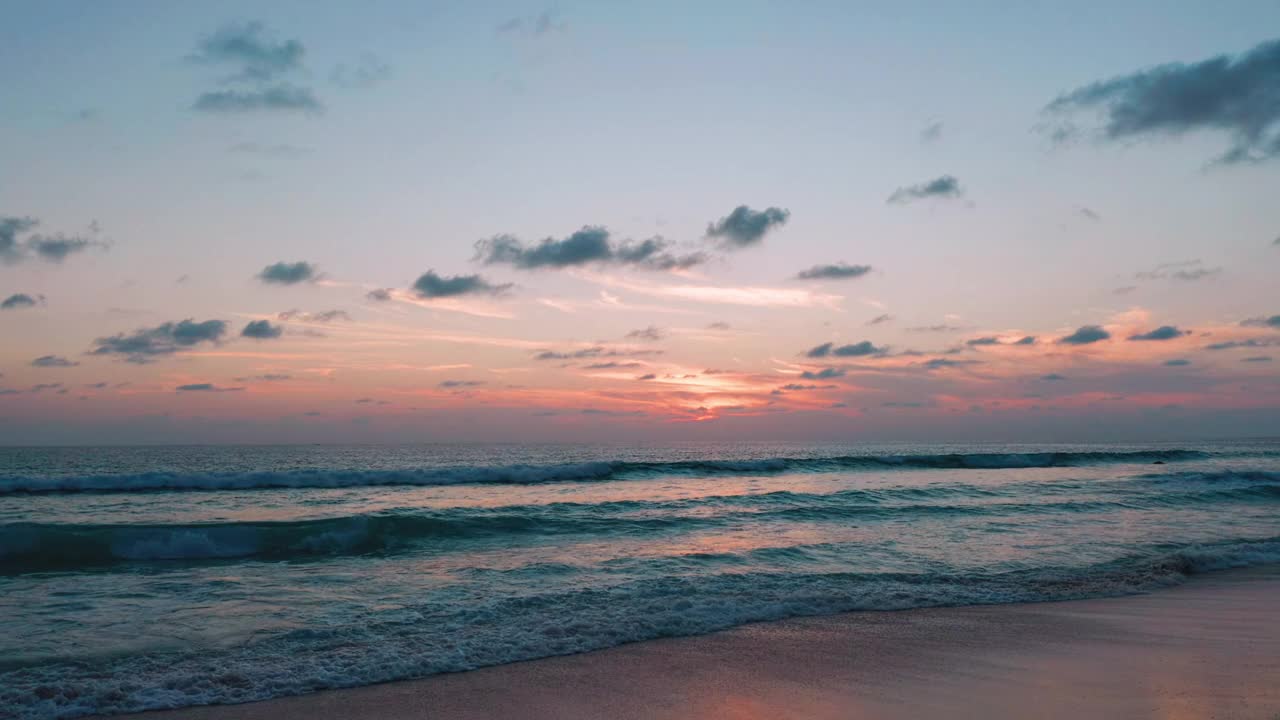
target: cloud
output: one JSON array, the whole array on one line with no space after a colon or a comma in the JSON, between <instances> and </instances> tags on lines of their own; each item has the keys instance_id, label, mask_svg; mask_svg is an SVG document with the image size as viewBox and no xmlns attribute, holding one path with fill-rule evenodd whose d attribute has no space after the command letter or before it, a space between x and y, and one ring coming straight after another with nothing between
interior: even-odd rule
<instances>
[{"instance_id":1,"label":"cloud","mask_svg":"<svg viewBox=\"0 0 1280 720\"><path fill-rule=\"evenodd\" d=\"M272 382L278 382L291 380L292 376L288 374L274 373L267 373L262 375L243 377L237 377L233 379L237 382L257 381Z\"/></svg>"},{"instance_id":2,"label":"cloud","mask_svg":"<svg viewBox=\"0 0 1280 720\"><path fill-rule=\"evenodd\" d=\"M841 262L835 264L817 265L796 275L796 279L809 280L836 279L854 279L871 272L872 267L868 265L849 265Z\"/></svg>"},{"instance_id":3,"label":"cloud","mask_svg":"<svg viewBox=\"0 0 1280 720\"><path fill-rule=\"evenodd\" d=\"M33 393L38 393L47 390L57 390L63 388L63 383L42 383L33 385L29 390ZM61 390L59 394L63 394Z\"/></svg>"},{"instance_id":4,"label":"cloud","mask_svg":"<svg viewBox=\"0 0 1280 720\"><path fill-rule=\"evenodd\" d=\"M1057 342L1061 344L1082 345L1094 343L1109 339L1111 336L1106 330L1099 326L1095 325L1089 325L1078 328L1074 333L1060 338Z\"/></svg>"},{"instance_id":5,"label":"cloud","mask_svg":"<svg viewBox=\"0 0 1280 720\"><path fill-rule=\"evenodd\" d=\"M1152 270L1135 273L1135 278L1145 280L1168 279L1191 282L1216 275L1221 272L1221 268L1213 268L1203 267L1203 262L1198 259L1162 264Z\"/></svg>"},{"instance_id":6,"label":"cloud","mask_svg":"<svg viewBox=\"0 0 1280 720\"><path fill-rule=\"evenodd\" d=\"M438 383L438 387L446 389L451 389L473 387L484 385L485 381L461 380L451 380L445 380Z\"/></svg>"},{"instance_id":7,"label":"cloud","mask_svg":"<svg viewBox=\"0 0 1280 720\"><path fill-rule=\"evenodd\" d=\"M635 379L639 381L643 381L654 380L657 376L651 373L636 377Z\"/></svg>"},{"instance_id":8,"label":"cloud","mask_svg":"<svg viewBox=\"0 0 1280 720\"><path fill-rule=\"evenodd\" d=\"M177 386L175 390L179 392L235 392L244 390L244 387L220 387L210 383L194 383Z\"/></svg>"},{"instance_id":9,"label":"cloud","mask_svg":"<svg viewBox=\"0 0 1280 720\"><path fill-rule=\"evenodd\" d=\"M1041 376L1039 379L1043 381L1063 381L1068 379L1064 376L1057 373L1051 373Z\"/></svg>"},{"instance_id":10,"label":"cloud","mask_svg":"<svg viewBox=\"0 0 1280 720\"><path fill-rule=\"evenodd\" d=\"M965 344L972 347L996 345L1000 344L999 338L992 336L982 337L968 340Z\"/></svg>"},{"instance_id":11,"label":"cloud","mask_svg":"<svg viewBox=\"0 0 1280 720\"><path fill-rule=\"evenodd\" d=\"M170 355L204 342L216 342L226 333L226 322L219 320L197 321L186 319L178 322L168 322L152 328L141 328L130 334L121 333L113 336L96 338L89 355L122 355L127 362L141 364L149 362L157 357Z\"/></svg>"},{"instance_id":12,"label":"cloud","mask_svg":"<svg viewBox=\"0 0 1280 720\"><path fill-rule=\"evenodd\" d=\"M459 275L446 277L438 275L432 270L428 270L413 283L412 290L421 298L440 298L479 294L486 295L500 295L513 287L513 283L491 284L478 275Z\"/></svg>"},{"instance_id":13,"label":"cloud","mask_svg":"<svg viewBox=\"0 0 1280 720\"><path fill-rule=\"evenodd\" d=\"M384 302L392 300L392 289L388 288L377 288L366 293L366 299L376 302Z\"/></svg>"},{"instance_id":14,"label":"cloud","mask_svg":"<svg viewBox=\"0 0 1280 720\"><path fill-rule=\"evenodd\" d=\"M928 333L938 333L957 332L967 329L960 326L945 324L927 326L918 326L906 328L907 332Z\"/></svg>"},{"instance_id":15,"label":"cloud","mask_svg":"<svg viewBox=\"0 0 1280 720\"><path fill-rule=\"evenodd\" d=\"M578 413L584 415L610 417L633 417L647 415L644 411L637 410L635 411L618 411L593 408L585 408L578 411ZM548 414L556 414L554 411Z\"/></svg>"},{"instance_id":16,"label":"cloud","mask_svg":"<svg viewBox=\"0 0 1280 720\"><path fill-rule=\"evenodd\" d=\"M232 68L234 73L222 79L223 83L240 86L236 88L210 91L200 94L192 105L192 109L205 112L228 113L263 111L295 111L318 113L323 111L323 105L310 88L294 85L282 80L282 76L302 71L305 48L298 40L277 41L270 37L264 25L258 22L227 24L201 41L196 53L188 58L195 63Z\"/></svg>"},{"instance_id":17,"label":"cloud","mask_svg":"<svg viewBox=\"0 0 1280 720\"><path fill-rule=\"evenodd\" d=\"M1175 359L1171 359L1164 362L1163 365L1169 367L1174 367L1187 366L1191 364L1190 360L1182 358Z\"/></svg>"},{"instance_id":18,"label":"cloud","mask_svg":"<svg viewBox=\"0 0 1280 720\"><path fill-rule=\"evenodd\" d=\"M607 362L595 363L583 366L583 369L592 370L623 369L642 367L644 363L636 362L622 362L611 361Z\"/></svg>"},{"instance_id":19,"label":"cloud","mask_svg":"<svg viewBox=\"0 0 1280 720\"><path fill-rule=\"evenodd\" d=\"M29 217L22 217L0 216L0 259L11 260L18 259L25 251L18 239L19 235L26 233L38 225L40 221Z\"/></svg>"},{"instance_id":20,"label":"cloud","mask_svg":"<svg viewBox=\"0 0 1280 720\"><path fill-rule=\"evenodd\" d=\"M53 236L33 235L28 241L28 247L41 259L52 262L61 262L69 255L81 252L97 244L95 241L81 237L74 237L58 234Z\"/></svg>"},{"instance_id":21,"label":"cloud","mask_svg":"<svg viewBox=\"0 0 1280 720\"><path fill-rule=\"evenodd\" d=\"M872 326L882 324L892 321L895 318L889 314L882 314L866 322L866 326Z\"/></svg>"},{"instance_id":22,"label":"cloud","mask_svg":"<svg viewBox=\"0 0 1280 720\"><path fill-rule=\"evenodd\" d=\"M943 121L935 121L926 126L920 133L920 140L924 143L932 143L941 139L944 127Z\"/></svg>"},{"instance_id":23,"label":"cloud","mask_svg":"<svg viewBox=\"0 0 1280 720\"><path fill-rule=\"evenodd\" d=\"M525 269L548 267L558 268L607 261L612 258L613 250L610 244L608 231L602 227L584 226L582 229L561 240L546 238L533 247L526 248L514 237L506 234L476 242L476 257L486 264L510 264Z\"/></svg>"},{"instance_id":24,"label":"cloud","mask_svg":"<svg viewBox=\"0 0 1280 720\"><path fill-rule=\"evenodd\" d=\"M566 360L598 357L605 352L602 348L590 348L582 350L565 352L547 350L538 352L534 356L534 360Z\"/></svg>"},{"instance_id":25,"label":"cloud","mask_svg":"<svg viewBox=\"0 0 1280 720\"><path fill-rule=\"evenodd\" d=\"M503 234L475 242L475 259L485 264L507 264L526 270L549 268L555 269L595 264L614 264L652 270L686 269L707 261L710 257L700 251L679 256L671 252L672 243L659 236L640 241L613 242L609 231L601 226L586 226L563 239L546 238L532 245L526 245L512 235Z\"/></svg>"},{"instance_id":26,"label":"cloud","mask_svg":"<svg viewBox=\"0 0 1280 720\"><path fill-rule=\"evenodd\" d=\"M1173 279L1184 281L1194 281L1213 276L1221 272L1221 268L1195 268L1195 269L1175 271L1172 275Z\"/></svg>"},{"instance_id":27,"label":"cloud","mask_svg":"<svg viewBox=\"0 0 1280 720\"><path fill-rule=\"evenodd\" d=\"M566 30L568 26L566 22L559 19L555 11L548 10L533 16L519 16L510 18L498 24L494 30L500 34L526 33L536 37L543 36L553 32L561 32Z\"/></svg>"},{"instance_id":28,"label":"cloud","mask_svg":"<svg viewBox=\"0 0 1280 720\"><path fill-rule=\"evenodd\" d=\"M677 255L667 250L673 245L659 235L640 241L629 240L618 244L613 253L615 262L625 265L658 271L683 270L706 262L711 257L703 252L693 252Z\"/></svg>"},{"instance_id":29,"label":"cloud","mask_svg":"<svg viewBox=\"0 0 1280 720\"><path fill-rule=\"evenodd\" d=\"M594 346L573 351L562 352L547 350L538 352L534 356L534 360L566 360L609 357L640 357L664 354L662 350L623 350L611 349L600 346Z\"/></svg>"},{"instance_id":30,"label":"cloud","mask_svg":"<svg viewBox=\"0 0 1280 720\"><path fill-rule=\"evenodd\" d=\"M947 358L933 358L923 363L923 367L930 370L951 367L959 367L967 365L982 364L982 361L976 360L958 360Z\"/></svg>"},{"instance_id":31,"label":"cloud","mask_svg":"<svg viewBox=\"0 0 1280 720\"><path fill-rule=\"evenodd\" d=\"M762 211L756 211L745 205L737 206L728 216L708 224L706 237L720 240L722 246L728 249L742 248L758 244L768 232L786 223L791 215L788 210L775 207L770 207Z\"/></svg>"},{"instance_id":32,"label":"cloud","mask_svg":"<svg viewBox=\"0 0 1280 720\"><path fill-rule=\"evenodd\" d=\"M317 313L306 312L294 309L296 310L283 311L277 314L277 319L283 321L291 321L295 320L303 322L328 323L340 320L345 321L349 321L353 318L346 312L341 310L330 310Z\"/></svg>"},{"instance_id":33,"label":"cloud","mask_svg":"<svg viewBox=\"0 0 1280 720\"><path fill-rule=\"evenodd\" d=\"M1280 338L1255 338L1239 341L1227 341L1208 345L1203 349L1215 351L1242 348L1255 348L1276 346L1280 345Z\"/></svg>"},{"instance_id":34,"label":"cloud","mask_svg":"<svg viewBox=\"0 0 1280 720\"><path fill-rule=\"evenodd\" d=\"M815 380L822 380L843 377L846 373L845 369L830 367L815 372L813 371L806 371L801 373L802 379Z\"/></svg>"},{"instance_id":35,"label":"cloud","mask_svg":"<svg viewBox=\"0 0 1280 720\"><path fill-rule=\"evenodd\" d=\"M660 328L651 325L645 328L634 330L627 333L625 337L629 339L636 339L650 341L657 341L663 339L664 335Z\"/></svg>"},{"instance_id":36,"label":"cloud","mask_svg":"<svg viewBox=\"0 0 1280 720\"><path fill-rule=\"evenodd\" d=\"M706 327L711 330L726 331L730 330L732 326L728 323L723 321L717 321L715 322L709 323Z\"/></svg>"},{"instance_id":37,"label":"cloud","mask_svg":"<svg viewBox=\"0 0 1280 720\"><path fill-rule=\"evenodd\" d=\"M1259 317L1251 318L1241 321L1240 325L1248 327L1267 327L1280 329L1280 315L1273 315L1269 317Z\"/></svg>"},{"instance_id":38,"label":"cloud","mask_svg":"<svg viewBox=\"0 0 1280 720\"><path fill-rule=\"evenodd\" d=\"M909 186L900 187L893 192L886 201L890 204L904 204L917 200L929 198L952 199L962 197L963 191L958 180L953 175L944 175L929 181Z\"/></svg>"},{"instance_id":39,"label":"cloud","mask_svg":"<svg viewBox=\"0 0 1280 720\"><path fill-rule=\"evenodd\" d=\"M259 90L226 90L212 91L201 94L192 105L192 109L205 112L220 113L237 113L259 111L291 111L317 114L323 112L324 106L316 97L311 89L287 84L280 84Z\"/></svg>"},{"instance_id":40,"label":"cloud","mask_svg":"<svg viewBox=\"0 0 1280 720\"><path fill-rule=\"evenodd\" d=\"M43 303L44 299L43 295L32 296L24 293L16 293L8 297L2 302L0 302L0 310L13 310L27 308Z\"/></svg>"},{"instance_id":41,"label":"cloud","mask_svg":"<svg viewBox=\"0 0 1280 720\"><path fill-rule=\"evenodd\" d=\"M256 277L264 283L272 284L289 285L316 280L320 277L316 266L304 261L289 263L281 261L264 267Z\"/></svg>"},{"instance_id":42,"label":"cloud","mask_svg":"<svg viewBox=\"0 0 1280 720\"><path fill-rule=\"evenodd\" d=\"M1252 356L1250 357L1242 358L1241 362L1257 363L1266 362L1272 362L1272 356Z\"/></svg>"},{"instance_id":43,"label":"cloud","mask_svg":"<svg viewBox=\"0 0 1280 720\"><path fill-rule=\"evenodd\" d=\"M772 394L781 394L785 392L806 391L832 389L838 387L834 385L825 385L807 384L791 383L779 387L772 391Z\"/></svg>"},{"instance_id":44,"label":"cloud","mask_svg":"<svg viewBox=\"0 0 1280 720\"><path fill-rule=\"evenodd\" d=\"M1080 206L1076 208L1076 212L1084 218L1094 221L1100 221L1101 219L1098 213L1087 207Z\"/></svg>"},{"instance_id":45,"label":"cloud","mask_svg":"<svg viewBox=\"0 0 1280 720\"><path fill-rule=\"evenodd\" d=\"M371 53L364 53L357 62L350 64L342 63L335 67L330 75L330 82L340 87L348 89L369 89L389 79L392 73L390 66Z\"/></svg>"},{"instance_id":46,"label":"cloud","mask_svg":"<svg viewBox=\"0 0 1280 720\"><path fill-rule=\"evenodd\" d=\"M279 338L283 333L283 327L278 326L274 326L266 319L252 321L245 325L241 332L242 337L257 339L270 339Z\"/></svg>"},{"instance_id":47,"label":"cloud","mask_svg":"<svg viewBox=\"0 0 1280 720\"><path fill-rule=\"evenodd\" d=\"M778 288L759 286L728 286L682 285L653 286L617 283L623 287L638 292L663 297L709 303L740 305L754 307L824 307L836 309L842 297L836 295L813 292L803 289Z\"/></svg>"},{"instance_id":48,"label":"cloud","mask_svg":"<svg viewBox=\"0 0 1280 720\"><path fill-rule=\"evenodd\" d=\"M1037 338L1034 336L1025 336L1014 343L1014 345L1020 345L1024 346L1029 345L1033 345L1037 342Z\"/></svg>"},{"instance_id":49,"label":"cloud","mask_svg":"<svg viewBox=\"0 0 1280 720\"><path fill-rule=\"evenodd\" d=\"M93 247L107 247L106 244L95 239L58 233L52 235L32 234L24 240L20 240L19 236L27 234L39 225L39 220L30 217L0 216L0 261L11 264L15 264L34 257L52 263L60 263L71 255L80 253Z\"/></svg>"},{"instance_id":50,"label":"cloud","mask_svg":"<svg viewBox=\"0 0 1280 720\"><path fill-rule=\"evenodd\" d=\"M886 352L887 348L874 346L870 341L862 341L860 342L836 347L831 351L832 355L840 357L858 357L882 354Z\"/></svg>"},{"instance_id":51,"label":"cloud","mask_svg":"<svg viewBox=\"0 0 1280 720\"><path fill-rule=\"evenodd\" d=\"M306 48L297 40L278 42L270 38L264 25L258 22L226 24L198 44L198 52L190 58L196 62L240 67L238 73L227 79L231 81L270 81L282 74L301 68Z\"/></svg>"},{"instance_id":52,"label":"cloud","mask_svg":"<svg viewBox=\"0 0 1280 720\"><path fill-rule=\"evenodd\" d=\"M1137 286L1124 286L1116 288L1111 292L1116 295L1126 295L1131 293L1137 290Z\"/></svg>"},{"instance_id":53,"label":"cloud","mask_svg":"<svg viewBox=\"0 0 1280 720\"><path fill-rule=\"evenodd\" d=\"M36 358L30 363L32 367L49 368L62 368L78 366L78 362L71 361L64 357L52 355L47 355Z\"/></svg>"},{"instance_id":54,"label":"cloud","mask_svg":"<svg viewBox=\"0 0 1280 720\"><path fill-rule=\"evenodd\" d=\"M1101 122L1100 137L1111 142L1152 137L1177 137L1196 131L1223 133L1230 139L1227 150L1214 161L1223 164L1262 162L1280 155L1280 107L1275 90L1280 86L1280 39L1262 43L1239 56L1221 55L1190 64L1169 63L1083 86L1057 97L1043 109L1047 115L1070 118L1082 112L1096 112ZM1054 132L1072 134L1076 129L1069 121Z\"/></svg>"},{"instance_id":55,"label":"cloud","mask_svg":"<svg viewBox=\"0 0 1280 720\"><path fill-rule=\"evenodd\" d=\"M833 343L829 342L814 347L804 353L807 358L821 358L830 356L845 357L860 357L884 354L888 348L874 346L870 341L863 341L836 347Z\"/></svg>"},{"instance_id":56,"label":"cloud","mask_svg":"<svg viewBox=\"0 0 1280 720\"><path fill-rule=\"evenodd\" d=\"M1172 326L1165 325L1145 333L1130 335L1128 340L1133 341L1164 341L1178 338L1189 333Z\"/></svg>"}]
</instances>

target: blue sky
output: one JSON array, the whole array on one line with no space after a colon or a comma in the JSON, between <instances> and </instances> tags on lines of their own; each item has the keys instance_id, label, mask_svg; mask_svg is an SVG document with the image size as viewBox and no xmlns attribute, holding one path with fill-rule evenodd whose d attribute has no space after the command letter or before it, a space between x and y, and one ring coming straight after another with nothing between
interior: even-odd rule
<instances>
[{"instance_id":1,"label":"blue sky","mask_svg":"<svg viewBox=\"0 0 1280 720\"><path fill-rule=\"evenodd\" d=\"M38 219L35 232L89 240L59 263L33 259L0 264L0 296L24 295L40 301L1 316L0 427L13 442L139 441L153 434L145 418L164 417L170 440L201 440L219 423L268 439L558 439L582 434L581 409L613 413L588 425L602 440L708 434L770 437L789 433L944 439L972 433L974 413L990 440L1037 430L1048 439L1084 436L1099 413L1127 436L1280 430L1280 391L1268 356L1269 328L1240 323L1280 313L1274 279L1280 256L1275 160L1214 165L1236 137L1212 118L1108 137L1105 104L1072 106L1079 132L1067 143L1051 136L1064 118L1044 110L1054 99L1090 84L1223 55L1235 59L1276 37L1280 7L1273 3L1193 4L870 3L528 4L524 3L7 3L0 35L0 217ZM657 273L599 262L538 271L476 261L475 241L507 233L526 243L569 236L585 226L607 226L614 243L660 236L677 251L709 256L689 272ZM142 364L94 351L98 339L188 319L226 321L228 334ZM875 344L882 367L851 368L831 387L772 393L811 368L802 351L826 342ZM1031 363L966 344L983 336L1058 338L1089 324L1110 328L1109 350L1046 344ZM533 361L538 350L601 345L659 350L622 374ZM737 207L786 210L786 220L749 247L726 251L706 230ZM311 110L202 111L203 95L256 92L283 84L316 99ZM211 54L202 42L236 32L264 49L299 48L264 81L237 80L244 56ZM504 292L440 298L414 296L413 281L429 270L443 277L478 275ZM318 277L283 288L258 276L272 262L307 262ZM855 279L796 281L799 271L834 262L873 268ZM1123 339L1166 324L1186 331L1158 354ZM887 203L895 191L950 177L956 192ZM1090 380L1045 394L1022 381L1057 372ZM235 337L253 319L281 324L272 340ZM961 348L970 364L899 369ZM291 311L341 310L349 320L306 324ZM1206 336L1262 342L1225 357ZM736 385L682 377L707 369L732 369ZM192 396L174 388L202 384L238 390ZM366 291L396 288L391 303L369 302ZM661 339L637 343L628 333L652 327ZM649 373L665 387L640 392L633 386ZM1041 408L998 409L1039 394ZM63 367L31 365L45 355L68 359ZM1150 417L1166 405L1180 415Z\"/></svg>"}]
</instances>

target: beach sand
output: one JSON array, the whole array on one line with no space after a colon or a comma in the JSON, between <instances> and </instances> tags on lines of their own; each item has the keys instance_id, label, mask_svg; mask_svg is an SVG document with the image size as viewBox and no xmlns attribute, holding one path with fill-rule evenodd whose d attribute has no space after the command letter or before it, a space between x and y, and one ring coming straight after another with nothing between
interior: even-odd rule
<instances>
[{"instance_id":1,"label":"beach sand","mask_svg":"<svg viewBox=\"0 0 1280 720\"><path fill-rule=\"evenodd\" d=\"M451 675L232 706L214 706L134 715L147 720L314 720L318 718L544 719L795 718L1161 718L1171 720L1217 718L1280 719L1280 568L1219 573L1147 595L1069 602L859 613L757 624L699 637L656 640L579 655L524 662Z\"/></svg>"}]
</instances>

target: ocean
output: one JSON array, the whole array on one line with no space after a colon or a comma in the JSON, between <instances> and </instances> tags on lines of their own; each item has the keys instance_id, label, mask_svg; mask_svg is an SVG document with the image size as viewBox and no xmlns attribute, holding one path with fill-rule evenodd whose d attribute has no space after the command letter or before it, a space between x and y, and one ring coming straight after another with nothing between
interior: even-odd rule
<instances>
[{"instance_id":1,"label":"ocean","mask_svg":"<svg viewBox=\"0 0 1280 720\"><path fill-rule=\"evenodd\" d=\"M254 700L431 675L665 637L700 634L752 622L847 611L1055 600L1140 593L1174 585L1197 573L1280 562L1280 440L1138 445L1003 445L696 443L645 446L497 445L0 448L0 717L55 718Z\"/></svg>"}]
</instances>

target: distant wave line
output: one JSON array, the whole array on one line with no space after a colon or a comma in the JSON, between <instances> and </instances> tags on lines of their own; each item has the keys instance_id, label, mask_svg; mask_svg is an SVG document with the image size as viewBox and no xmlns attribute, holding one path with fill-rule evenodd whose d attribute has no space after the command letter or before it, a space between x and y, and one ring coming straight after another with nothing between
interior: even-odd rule
<instances>
[{"instance_id":1,"label":"distant wave line","mask_svg":"<svg viewBox=\"0 0 1280 720\"><path fill-rule=\"evenodd\" d=\"M17 574L55 570L64 571L134 562L240 560L278 561L320 557L391 553L422 548L424 544L531 535L617 537L689 531L738 523L853 521L866 522L916 517L959 516L1009 517L1042 514L1070 514L1201 506L1218 502L1280 502L1280 471L1199 475L1177 491L1142 492L1148 476L1092 484L1093 495L1063 497L1064 492L1087 491L1084 482L1044 483L1041 501L1028 500L1029 483L994 489L965 485L846 490L827 494L785 491L666 500L625 500L600 503L558 503L477 508L467 507L416 509L305 520L154 524L13 523L0 525L0 573Z\"/></svg>"},{"instance_id":2,"label":"distant wave line","mask_svg":"<svg viewBox=\"0 0 1280 720\"><path fill-rule=\"evenodd\" d=\"M1118 452L1061 452L906 455L853 455L826 457L783 457L758 459L651 462L607 461L538 465L470 466L376 470L353 469L308 469L273 471L188 473L174 472L49 477L0 475L0 493L95 492L130 492L160 490L238 490L280 488L331 488L377 486L434 486L468 484L535 484L561 482L595 482L671 475L703 477L741 475L765 475L895 469L1004 469L1064 467L1111 463L1162 463L1204 459L1231 455L1183 449Z\"/></svg>"}]
</instances>

